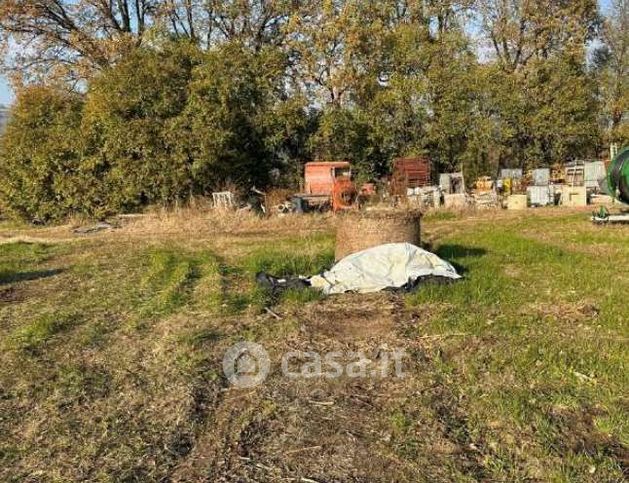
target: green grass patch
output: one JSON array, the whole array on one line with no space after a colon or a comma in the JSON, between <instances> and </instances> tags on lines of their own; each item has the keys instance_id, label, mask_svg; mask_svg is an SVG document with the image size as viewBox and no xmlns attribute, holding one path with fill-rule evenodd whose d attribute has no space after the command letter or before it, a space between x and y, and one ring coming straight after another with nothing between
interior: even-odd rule
<instances>
[{"instance_id":1,"label":"green grass patch","mask_svg":"<svg viewBox=\"0 0 629 483\"><path fill-rule=\"evenodd\" d=\"M16 242L0 245L0 285L16 282L34 280L50 277L62 271L59 269L49 269L40 267L42 264L61 252L62 248L52 245L37 243Z\"/></svg>"},{"instance_id":2,"label":"green grass patch","mask_svg":"<svg viewBox=\"0 0 629 483\"><path fill-rule=\"evenodd\" d=\"M54 337L71 328L78 324L80 320L79 314L71 312L67 313L62 312L42 315L33 321L19 328L13 332L9 338L9 347L26 351L34 351L40 348Z\"/></svg>"},{"instance_id":3,"label":"green grass patch","mask_svg":"<svg viewBox=\"0 0 629 483\"><path fill-rule=\"evenodd\" d=\"M82 399L90 399L104 396L109 392L111 381L111 376L104 369L95 367L80 363L69 363L59 367L56 376L56 381L57 397L63 399L71 401Z\"/></svg>"},{"instance_id":4,"label":"green grass patch","mask_svg":"<svg viewBox=\"0 0 629 483\"><path fill-rule=\"evenodd\" d=\"M187 331L177 337L177 348L175 352L175 361L179 369L186 374L193 376L200 376L210 381L218 380L219 374L213 366L214 361L212 361L209 355L214 345L225 336L213 327L201 327L191 331Z\"/></svg>"},{"instance_id":5,"label":"green grass patch","mask_svg":"<svg viewBox=\"0 0 629 483\"><path fill-rule=\"evenodd\" d=\"M199 276L196 260L175 250L156 250L149 253L148 269L144 282L144 287L150 298L148 311L158 313L169 313L181 306L189 299L192 287L195 281Z\"/></svg>"},{"instance_id":6,"label":"green grass patch","mask_svg":"<svg viewBox=\"0 0 629 483\"><path fill-rule=\"evenodd\" d=\"M245 259L243 265L246 271L253 274L260 272L265 272L278 277L302 275L307 276L316 274L330 267L334 262L334 256L332 250L320 251L316 251L312 253L300 253L299 251L289 252L268 247L264 247L255 251Z\"/></svg>"},{"instance_id":7,"label":"green grass patch","mask_svg":"<svg viewBox=\"0 0 629 483\"><path fill-rule=\"evenodd\" d=\"M308 290L289 290L274 298L269 291L257 285L254 278L258 272L265 272L276 277L307 276L322 272L334 264L334 247L333 238L328 234L317 234L308 237L283 239L271 244L258 242L252 246L242 255L231 261L229 265L224 265L222 269L225 285L223 305L223 313L234 314L249 312L260 312L264 307L284 302L294 305L298 305L318 300L323 296L319 292Z\"/></svg>"},{"instance_id":8,"label":"green grass patch","mask_svg":"<svg viewBox=\"0 0 629 483\"><path fill-rule=\"evenodd\" d=\"M308 288L304 289L289 289L284 292L281 297L281 302L291 305L297 305L297 306L321 300L326 297L321 291Z\"/></svg>"},{"instance_id":9,"label":"green grass patch","mask_svg":"<svg viewBox=\"0 0 629 483\"><path fill-rule=\"evenodd\" d=\"M438 211L434 211L430 212L423 216L422 220L423 222L440 221L449 221L458 219L461 216L455 212L443 210Z\"/></svg>"},{"instance_id":10,"label":"green grass patch","mask_svg":"<svg viewBox=\"0 0 629 483\"><path fill-rule=\"evenodd\" d=\"M629 244L612 233L591 232L587 219L570 216L565 219L530 218L497 226L483 223L442 240L436 246L437 253L454 264L466 278L451 286L427 286L406 297L407 305L421 311L423 307L448 307L416 325L416 334L433 334L440 342L438 356L433 358L429 372L447 374L446 384L465 395L464 404L469 424L487 440L499 441L484 462L488 477L499 480L539 478L557 481L582 481L586 475L592 481L613 481L622 475L616 448L627 446L627 412L621 393L629 382L626 373L626 322L629 318L629 306L623 302L629 289L626 278L617 275L628 271L627 258L600 256L588 249L592 243L610 244L625 249ZM551 469L536 469L533 460L562 462ZM531 458L524 457L516 450L518 441L526 441ZM553 239L531 237L531 229L541 234L552 233ZM448 337L452 332L460 336Z\"/></svg>"},{"instance_id":11,"label":"green grass patch","mask_svg":"<svg viewBox=\"0 0 629 483\"><path fill-rule=\"evenodd\" d=\"M206 310L218 311L223 299L223 294L220 265L216 259L211 253L202 251L196 252L171 248L150 249L146 256L146 262L147 268L141 284L145 302L140 307L137 321L140 325L147 319L157 318L169 315L183 307L194 303Z\"/></svg>"}]
</instances>

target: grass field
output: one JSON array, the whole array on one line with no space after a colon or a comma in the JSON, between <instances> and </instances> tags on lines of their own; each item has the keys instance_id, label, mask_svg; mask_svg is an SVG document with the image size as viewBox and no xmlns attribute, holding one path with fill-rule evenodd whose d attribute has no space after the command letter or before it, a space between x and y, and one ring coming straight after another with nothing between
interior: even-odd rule
<instances>
[{"instance_id":1,"label":"grass field","mask_svg":"<svg viewBox=\"0 0 629 483\"><path fill-rule=\"evenodd\" d=\"M0 223L0 481L303 481L308 482L393 481L622 481L629 477L629 355L629 227L594 227L583 212L536 210L525 214L431 215L422 222L425 245L460 269L465 280L450 286L424 286L415 294L342 295L324 299L314 292L289 292L279 299L255 287L254 274L261 269L277 274L312 274L333 263L333 221L329 218L217 220L200 216L180 223L171 216L136 222L116 230L83 236L73 234L69 227L29 228ZM404 378L288 379L279 370L281 355L291 350L360 351L376 355L381 348L403 348L408 355ZM257 341L269 351L273 365L267 381L254 389L230 388L222 370L223 353L241 340ZM263 310L270 306L279 318Z\"/></svg>"}]
</instances>

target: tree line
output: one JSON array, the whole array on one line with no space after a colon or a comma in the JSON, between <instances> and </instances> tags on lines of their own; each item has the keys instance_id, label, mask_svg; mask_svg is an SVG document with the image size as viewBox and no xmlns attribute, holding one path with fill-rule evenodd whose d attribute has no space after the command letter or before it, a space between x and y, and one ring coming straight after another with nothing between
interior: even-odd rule
<instances>
[{"instance_id":1,"label":"tree line","mask_svg":"<svg viewBox=\"0 0 629 483\"><path fill-rule=\"evenodd\" d=\"M0 45L5 73L11 77L18 95L0 145L0 207L18 217L46 222L75 212L100 217L157 203L166 204L211 192L229 183L245 187L296 186L305 160L351 160L361 181L387 174L392 157L429 153L439 171L464 169L468 179L495 174L499 168L545 166L574 159L598 157L610 143L629 143L627 70L629 54L629 1L614 0L611 9L601 13L595 0L226 0L4 0L0 6Z\"/></svg>"}]
</instances>

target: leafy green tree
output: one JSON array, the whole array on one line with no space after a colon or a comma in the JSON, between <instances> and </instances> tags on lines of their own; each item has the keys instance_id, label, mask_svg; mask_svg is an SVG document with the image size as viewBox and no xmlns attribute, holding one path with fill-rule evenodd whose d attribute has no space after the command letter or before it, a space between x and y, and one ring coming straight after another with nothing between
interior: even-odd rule
<instances>
[{"instance_id":1,"label":"leafy green tree","mask_svg":"<svg viewBox=\"0 0 629 483\"><path fill-rule=\"evenodd\" d=\"M370 101L364 106L363 117L369 124L369 141L372 145L371 152L373 156L371 163L371 171L378 176L389 174L391 160L397 157L424 154L426 149L427 137L426 133L428 117L426 107L422 101L422 83L417 78L398 75L392 75L385 86L381 87Z\"/></svg>"},{"instance_id":2,"label":"leafy green tree","mask_svg":"<svg viewBox=\"0 0 629 483\"><path fill-rule=\"evenodd\" d=\"M468 142L477 128L479 106L478 108L477 62L464 35L456 28L442 34L427 47L429 60L425 73L426 92L430 113L427 129L427 146L442 170L449 171L461 169L463 162L472 160L467 154Z\"/></svg>"},{"instance_id":3,"label":"leafy green tree","mask_svg":"<svg viewBox=\"0 0 629 483\"><path fill-rule=\"evenodd\" d=\"M284 76L287 58L279 50L269 47L256 52L235 41L210 51L204 56L203 61L195 70L193 81L190 86L190 97L185 111L178 121L177 129L184 134L175 158L189 160L192 179L197 192L206 193L215 189L228 181L244 186L266 186L272 169L278 167L286 156L290 157L292 148L286 138L291 135L300 133L306 126L305 109L297 95L289 99L285 95Z\"/></svg>"},{"instance_id":4,"label":"leafy green tree","mask_svg":"<svg viewBox=\"0 0 629 483\"><path fill-rule=\"evenodd\" d=\"M596 0L549 1L545 0L477 0L475 7L479 14L484 36L489 42L498 63L508 71L514 71L524 66L533 58L544 59L559 53L575 52L580 56L584 45L595 37L600 21Z\"/></svg>"},{"instance_id":5,"label":"leafy green tree","mask_svg":"<svg viewBox=\"0 0 629 483\"><path fill-rule=\"evenodd\" d=\"M96 213L114 212L133 209L151 203L168 203L189 196L193 190L191 170L192 160L179 156L180 146L187 134L181 127L179 117L186 107L193 68L199 63L200 53L193 45L184 42L170 43L159 49L139 49L120 63L106 70L91 83L87 95L82 128L84 135L82 170L98 179L97 188L93 186L82 187L87 193L85 203L87 210ZM91 183L91 178L87 175L86 182Z\"/></svg>"},{"instance_id":6,"label":"leafy green tree","mask_svg":"<svg viewBox=\"0 0 629 483\"><path fill-rule=\"evenodd\" d=\"M596 113L598 109L595 86L585 67L585 54L580 58L559 56L543 61L534 61L527 68L526 77L522 82L527 116L522 125L527 143L521 143L518 147L524 158L521 164L530 168L540 165L549 165L556 162L564 162L574 159L594 157L597 151L600 134Z\"/></svg>"},{"instance_id":7,"label":"leafy green tree","mask_svg":"<svg viewBox=\"0 0 629 483\"><path fill-rule=\"evenodd\" d=\"M602 43L594 52L594 65L597 78L602 106L601 117L605 126L607 140L611 143L617 143L621 146L629 145L629 123L627 119L629 108L629 2L625 0L614 0L610 12L604 22L601 39Z\"/></svg>"},{"instance_id":8,"label":"leafy green tree","mask_svg":"<svg viewBox=\"0 0 629 483\"><path fill-rule=\"evenodd\" d=\"M489 115L494 142L489 158L497 157L499 166L532 167L567 161L574 158L595 156L600 143L600 134L595 114L598 108L596 100L596 86L586 68L586 45L595 35L600 22L596 2L592 0L580 0L572 2L544 2L536 0L482 0L476 4L482 21L483 32L493 51L493 61L484 66L483 104L479 105L481 111ZM488 137L485 148L490 148Z\"/></svg>"},{"instance_id":9,"label":"leafy green tree","mask_svg":"<svg viewBox=\"0 0 629 483\"><path fill-rule=\"evenodd\" d=\"M294 82L299 83L310 95L313 101L323 106L329 104L336 107L349 105L355 92L365 82L375 83L384 52L387 37L386 18L386 6L391 2L384 2L384 6L378 2L366 2L359 0L348 0L340 2L331 0L308 0L303 2L300 9L293 14L286 26L287 36L286 43L292 58L291 72Z\"/></svg>"},{"instance_id":10,"label":"leafy green tree","mask_svg":"<svg viewBox=\"0 0 629 483\"><path fill-rule=\"evenodd\" d=\"M82 100L78 96L46 87L30 87L19 92L8 124L0 142L0 204L14 216L33 222L45 222L59 219L79 209L80 201L70 196L64 188L74 176L78 168L79 161L77 143L81 118Z\"/></svg>"},{"instance_id":11,"label":"leafy green tree","mask_svg":"<svg viewBox=\"0 0 629 483\"><path fill-rule=\"evenodd\" d=\"M257 51L266 46L280 46L285 41L286 31L285 27L292 14L298 11L299 3L292 0L204 0L204 4L209 27L206 32L210 45L225 42L238 42Z\"/></svg>"},{"instance_id":12,"label":"leafy green tree","mask_svg":"<svg viewBox=\"0 0 629 483\"><path fill-rule=\"evenodd\" d=\"M355 171L361 179L367 179L375 176L373 162L375 146L371 141L371 127L363 112L356 108L347 107L345 108L336 106L325 109L318 118L318 128L309 141L315 159L325 161L347 160L353 163Z\"/></svg>"}]
</instances>

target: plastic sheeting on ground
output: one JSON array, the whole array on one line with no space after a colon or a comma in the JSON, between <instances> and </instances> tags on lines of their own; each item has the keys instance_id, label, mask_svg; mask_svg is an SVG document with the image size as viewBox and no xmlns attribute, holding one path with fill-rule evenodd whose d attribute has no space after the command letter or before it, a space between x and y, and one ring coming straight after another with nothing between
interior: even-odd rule
<instances>
[{"instance_id":1,"label":"plastic sheeting on ground","mask_svg":"<svg viewBox=\"0 0 629 483\"><path fill-rule=\"evenodd\" d=\"M434 254L408 243L395 243L382 245L349 255L338 262L329 270L308 280L312 287L317 288L328 294L337 294L347 292L367 293L413 285L418 280L425 277L442 277L453 280L461 278L457 273L454 267Z\"/></svg>"}]
</instances>

